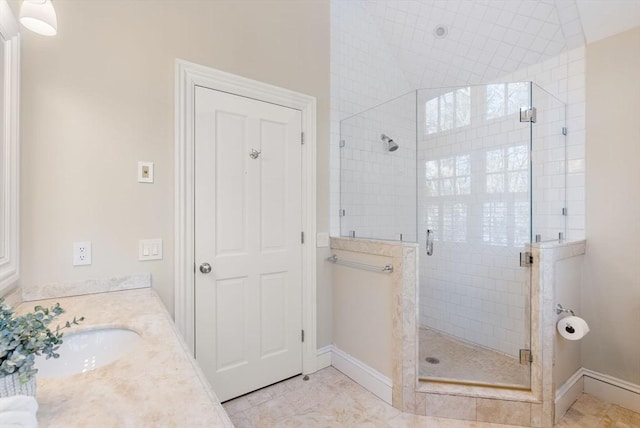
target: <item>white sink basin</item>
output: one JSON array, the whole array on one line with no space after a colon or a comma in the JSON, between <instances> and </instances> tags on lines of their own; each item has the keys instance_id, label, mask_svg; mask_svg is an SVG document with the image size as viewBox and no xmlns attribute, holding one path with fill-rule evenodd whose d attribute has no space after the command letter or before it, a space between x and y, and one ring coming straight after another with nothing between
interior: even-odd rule
<instances>
[{"instance_id":1,"label":"white sink basin","mask_svg":"<svg viewBox=\"0 0 640 428\"><path fill-rule=\"evenodd\" d=\"M132 351L140 340L139 334L131 330L120 328L105 328L80 332L63 336L63 343L56 352L61 355L58 359L51 358L47 360L44 355L35 358L35 366L38 370L37 378L51 378L64 377L93 370L111 363Z\"/></svg>"}]
</instances>

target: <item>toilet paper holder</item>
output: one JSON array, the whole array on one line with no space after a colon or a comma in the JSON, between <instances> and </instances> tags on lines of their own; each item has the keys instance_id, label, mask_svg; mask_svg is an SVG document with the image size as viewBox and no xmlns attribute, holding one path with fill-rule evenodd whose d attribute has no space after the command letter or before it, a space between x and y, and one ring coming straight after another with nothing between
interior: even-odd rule
<instances>
[{"instance_id":1,"label":"toilet paper holder","mask_svg":"<svg viewBox=\"0 0 640 428\"><path fill-rule=\"evenodd\" d=\"M556 312L558 315L562 313L568 313L572 315L573 316L575 316L575 314L573 310L572 309L564 308L561 304L557 304L556 308Z\"/></svg>"},{"instance_id":2,"label":"toilet paper holder","mask_svg":"<svg viewBox=\"0 0 640 428\"><path fill-rule=\"evenodd\" d=\"M557 329L559 333L564 339L571 340L580 340L590 331L589 327L585 320L575 315L575 313L572 309L564 308L561 304L557 304L555 309L557 314L568 313L570 316L560 318L557 322Z\"/></svg>"}]
</instances>

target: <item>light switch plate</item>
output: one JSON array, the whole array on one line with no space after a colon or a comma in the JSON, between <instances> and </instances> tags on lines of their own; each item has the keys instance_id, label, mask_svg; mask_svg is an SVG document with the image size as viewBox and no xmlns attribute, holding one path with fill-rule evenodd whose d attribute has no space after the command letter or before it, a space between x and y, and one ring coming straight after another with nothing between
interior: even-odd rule
<instances>
[{"instance_id":1,"label":"light switch plate","mask_svg":"<svg viewBox=\"0 0 640 428\"><path fill-rule=\"evenodd\" d=\"M148 162L138 161L138 182L145 183L154 183L154 166L153 162Z\"/></svg>"},{"instance_id":2,"label":"light switch plate","mask_svg":"<svg viewBox=\"0 0 640 428\"><path fill-rule=\"evenodd\" d=\"M163 258L162 243L162 239L145 239L143 240L139 240L139 261L157 260L161 260Z\"/></svg>"}]
</instances>

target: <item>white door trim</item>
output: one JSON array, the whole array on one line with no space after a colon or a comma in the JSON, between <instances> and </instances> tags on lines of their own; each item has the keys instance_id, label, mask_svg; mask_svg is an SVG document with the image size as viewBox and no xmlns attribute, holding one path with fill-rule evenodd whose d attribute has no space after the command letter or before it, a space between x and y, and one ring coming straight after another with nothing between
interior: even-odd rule
<instances>
[{"instance_id":1,"label":"white door trim","mask_svg":"<svg viewBox=\"0 0 640 428\"><path fill-rule=\"evenodd\" d=\"M302 205L302 223L305 239L302 248L302 324L305 335L302 353L302 364L303 374L317 371L316 326L316 113L316 98L306 95L182 60L176 60L175 117L175 280L175 324L193 354L195 325L194 294L194 232L194 93L196 85L296 109L302 111L302 130L304 134L304 144L302 148Z\"/></svg>"}]
</instances>

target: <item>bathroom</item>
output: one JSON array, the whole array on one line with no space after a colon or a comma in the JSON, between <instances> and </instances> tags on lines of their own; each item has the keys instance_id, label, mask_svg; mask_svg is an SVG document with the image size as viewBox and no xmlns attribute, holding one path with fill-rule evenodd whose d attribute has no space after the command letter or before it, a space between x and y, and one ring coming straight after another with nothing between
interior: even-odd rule
<instances>
[{"instance_id":1,"label":"bathroom","mask_svg":"<svg viewBox=\"0 0 640 428\"><path fill-rule=\"evenodd\" d=\"M406 59L399 30L384 26L382 16L413 29L410 23L421 12L410 9L420 2L373 2L378 8L351 1L172 1L168 2L108 1L81 2L54 0L59 24L58 36L47 38L23 31L21 35L20 202L20 288L29 288L150 274L153 287L170 313L174 313L175 243L175 59L181 59L313 96L317 101L315 230L323 239L307 238L315 248L315 346L320 351L334 344L334 265L325 261L334 251L322 242L327 235L340 237L340 120L419 88L436 88L481 82L482 76L453 75L430 82L422 79L446 66L426 56ZM582 36L544 62L532 62L529 71L506 67L490 79L533 82L567 102L567 161L577 171L567 178L567 241L588 240L581 268L581 293L574 302L562 302L590 322L591 332L581 341L580 367L629 383L640 385L640 350L636 341L626 339L638 324L638 272L632 240L638 230L638 171L631 162L638 153L634 113L638 103L633 79L604 64L620 64L621 71L633 66L637 29L615 36L640 25L629 12L615 17L612 32ZM138 260L138 240L162 238L163 260L143 262ZM74 267L70 261L73 242L92 241L93 259L91 266ZM154 162L155 182L151 185L136 182L136 168L139 161ZM436 26L456 12L443 10L440 20L428 24L428 37ZM385 132L401 146L394 154L403 155L402 135ZM8 1L17 16L21 2ZM454 24L448 24L449 37L455 37ZM549 5L576 2L540 2ZM499 10L510 2L497 2Z\"/></svg>"}]
</instances>

